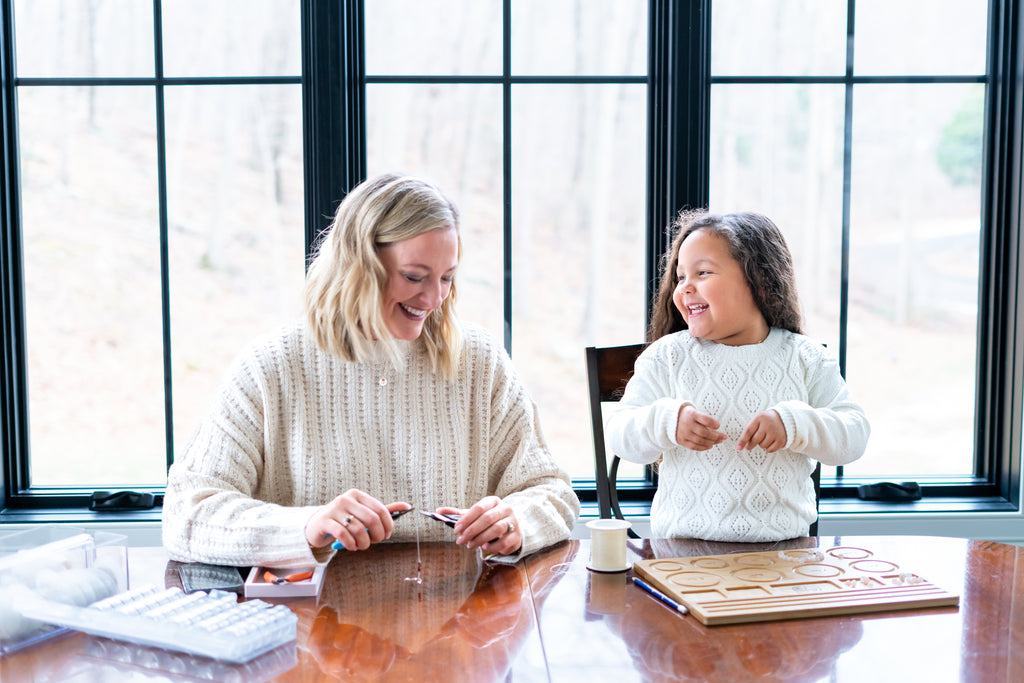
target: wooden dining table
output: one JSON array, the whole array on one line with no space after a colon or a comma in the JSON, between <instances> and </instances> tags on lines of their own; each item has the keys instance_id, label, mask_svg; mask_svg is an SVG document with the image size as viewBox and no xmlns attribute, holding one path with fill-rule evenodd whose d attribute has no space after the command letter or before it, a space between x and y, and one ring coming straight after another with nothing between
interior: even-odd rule
<instances>
[{"instance_id":1,"label":"wooden dining table","mask_svg":"<svg viewBox=\"0 0 1024 683\"><path fill-rule=\"evenodd\" d=\"M708 626L657 601L630 581L634 572L599 573L588 570L590 540L566 541L509 566L486 563L478 553L450 543L384 544L365 551L339 554L329 563L321 596L270 601L287 605L298 617L297 641L240 665L78 633L0 658L0 679L6 683L49 681L473 681L820 681L1024 681L1024 556L1018 546L976 540L915 536L807 537L772 544L731 544L678 539L629 540L627 561L757 552L859 547L921 576L959 598L957 605ZM129 585L178 585L177 566L160 548L128 548Z\"/></svg>"}]
</instances>

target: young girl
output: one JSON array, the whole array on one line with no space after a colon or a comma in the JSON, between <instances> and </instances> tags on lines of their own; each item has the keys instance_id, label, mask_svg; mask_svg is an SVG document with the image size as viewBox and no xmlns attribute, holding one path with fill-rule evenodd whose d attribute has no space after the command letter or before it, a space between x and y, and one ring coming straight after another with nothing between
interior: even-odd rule
<instances>
[{"instance_id":1,"label":"young girl","mask_svg":"<svg viewBox=\"0 0 1024 683\"><path fill-rule=\"evenodd\" d=\"M769 218L753 213L711 215L700 212L682 212L672 226L678 231L663 261L664 271L647 338L653 342L641 355L607 431L611 449L624 460L645 464L661 459L659 483L650 514L654 537L687 537L719 541L764 542L804 536L816 516L815 494L810 476L817 461L827 465L845 465L863 455L870 429L864 410L851 399L837 363L821 344L802 335L792 259L780 230Z\"/></svg>"}]
</instances>

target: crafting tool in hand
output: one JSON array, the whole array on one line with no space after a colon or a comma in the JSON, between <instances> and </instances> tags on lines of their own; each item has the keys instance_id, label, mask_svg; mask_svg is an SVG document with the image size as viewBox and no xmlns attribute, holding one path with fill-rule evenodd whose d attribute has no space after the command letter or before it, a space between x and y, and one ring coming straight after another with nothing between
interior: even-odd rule
<instances>
[{"instance_id":1,"label":"crafting tool in hand","mask_svg":"<svg viewBox=\"0 0 1024 683\"><path fill-rule=\"evenodd\" d=\"M395 511L390 513L392 520L394 520L416 509L411 507L403 510ZM331 544L332 549L337 550L345 550L344 545L340 541L336 540Z\"/></svg>"},{"instance_id":2,"label":"crafting tool in hand","mask_svg":"<svg viewBox=\"0 0 1024 683\"><path fill-rule=\"evenodd\" d=\"M682 614L686 614L688 610L685 606L678 603L644 581L634 576L632 579L635 584L650 595L669 607L677 611Z\"/></svg>"},{"instance_id":3,"label":"crafting tool in hand","mask_svg":"<svg viewBox=\"0 0 1024 683\"><path fill-rule=\"evenodd\" d=\"M459 514L446 514L434 512L428 512L420 510L420 513L430 518L443 523L450 527L454 527L455 523L463 516Z\"/></svg>"}]
</instances>

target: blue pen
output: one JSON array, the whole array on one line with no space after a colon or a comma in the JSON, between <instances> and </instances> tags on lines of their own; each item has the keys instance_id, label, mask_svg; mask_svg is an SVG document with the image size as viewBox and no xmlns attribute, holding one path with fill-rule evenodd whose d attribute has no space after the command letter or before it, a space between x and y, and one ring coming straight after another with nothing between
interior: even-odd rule
<instances>
[{"instance_id":1,"label":"blue pen","mask_svg":"<svg viewBox=\"0 0 1024 683\"><path fill-rule=\"evenodd\" d=\"M688 610L685 606L676 602L644 581L634 576L632 579L634 584L664 604L682 614L686 614Z\"/></svg>"},{"instance_id":2,"label":"blue pen","mask_svg":"<svg viewBox=\"0 0 1024 683\"><path fill-rule=\"evenodd\" d=\"M397 511L391 513L391 517L393 520L411 511L415 508L409 508L409 509ZM331 544L331 548L337 550L345 550L344 545L340 541L336 540Z\"/></svg>"}]
</instances>

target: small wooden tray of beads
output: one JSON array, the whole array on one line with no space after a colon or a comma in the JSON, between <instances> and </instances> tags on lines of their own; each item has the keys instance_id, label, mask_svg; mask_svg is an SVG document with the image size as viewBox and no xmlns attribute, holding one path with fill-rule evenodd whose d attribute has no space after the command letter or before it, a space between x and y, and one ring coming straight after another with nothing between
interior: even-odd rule
<instances>
[{"instance_id":1,"label":"small wooden tray of beads","mask_svg":"<svg viewBox=\"0 0 1024 683\"><path fill-rule=\"evenodd\" d=\"M782 550L695 557L645 560L633 564L635 573L688 608L689 612L706 626L919 608L958 605L959 595L948 592L898 564L876 556L869 549L847 546L827 548Z\"/></svg>"}]
</instances>

